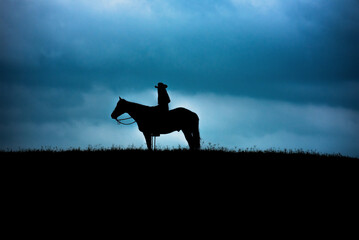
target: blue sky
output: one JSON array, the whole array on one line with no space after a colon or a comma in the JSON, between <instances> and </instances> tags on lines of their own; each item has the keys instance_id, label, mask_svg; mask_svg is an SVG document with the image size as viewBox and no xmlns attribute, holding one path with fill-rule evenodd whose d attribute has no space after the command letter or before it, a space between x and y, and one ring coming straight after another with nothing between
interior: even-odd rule
<instances>
[{"instance_id":1,"label":"blue sky","mask_svg":"<svg viewBox=\"0 0 359 240\"><path fill-rule=\"evenodd\" d=\"M359 2L354 0L298 0L288 1L274 0L164 1L112 0L108 1L82 0L75 1L65 0L2 0L0 4L0 93L0 149L36 148L43 146L74 147L92 145L110 146L114 144L144 146L144 140L135 126L125 127L119 126L109 117L120 95L128 100L150 105L156 105L156 91L153 86L158 82L166 82L172 101L169 108L185 106L199 113L201 135L204 142L232 148L300 148L359 156ZM174 133L157 139L159 144L173 146L186 145L182 134Z\"/></svg>"}]
</instances>

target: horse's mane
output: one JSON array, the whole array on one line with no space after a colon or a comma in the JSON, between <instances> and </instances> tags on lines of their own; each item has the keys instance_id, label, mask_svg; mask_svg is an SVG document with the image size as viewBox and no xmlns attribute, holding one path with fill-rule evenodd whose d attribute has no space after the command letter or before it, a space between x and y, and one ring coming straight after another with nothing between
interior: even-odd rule
<instances>
[{"instance_id":1,"label":"horse's mane","mask_svg":"<svg viewBox=\"0 0 359 240\"><path fill-rule=\"evenodd\" d=\"M147 115L148 114L156 108L156 106L149 106L133 102L125 100L126 105L127 105L126 109L129 111L131 111L131 114L134 115L133 117L137 117L136 116L142 118L143 115ZM130 109L132 110L129 110Z\"/></svg>"},{"instance_id":2,"label":"horse's mane","mask_svg":"<svg viewBox=\"0 0 359 240\"><path fill-rule=\"evenodd\" d=\"M147 108L149 109L155 107L153 106L149 106L133 102L125 100L126 99L123 99L126 103L127 104L131 105L132 108L136 108L137 109L141 108L145 109Z\"/></svg>"}]
</instances>

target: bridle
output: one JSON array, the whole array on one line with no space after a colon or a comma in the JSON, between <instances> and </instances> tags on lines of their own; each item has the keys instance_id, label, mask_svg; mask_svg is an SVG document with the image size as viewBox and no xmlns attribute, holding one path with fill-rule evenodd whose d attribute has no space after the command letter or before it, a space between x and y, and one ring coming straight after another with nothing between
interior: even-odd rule
<instances>
[{"instance_id":1,"label":"bridle","mask_svg":"<svg viewBox=\"0 0 359 240\"><path fill-rule=\"evenodd\" d=\"M118 124L126 125L130 125L136 122L135 119L133 122L129 123L120 122L122 121L130 119L134 119L131 117L127 117L129 118L117 119L118 118L114 119L118 122Z\"/></svg>"}]
</instances>

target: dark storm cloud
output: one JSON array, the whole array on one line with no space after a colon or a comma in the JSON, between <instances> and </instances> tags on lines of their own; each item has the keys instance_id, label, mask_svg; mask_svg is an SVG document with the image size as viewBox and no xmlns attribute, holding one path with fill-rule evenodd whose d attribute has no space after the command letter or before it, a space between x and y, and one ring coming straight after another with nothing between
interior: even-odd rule
<instances>
[{"instance_id":1,"label":"dark storm cloud","mask_svg":"<svg viewBox=\"0 0 359 240\"><path fill-rule=\"evenodd\" d=\"M33 77L42 82L54 81L60 85L67 82L65 75L58 78L54 74L69 74L70 82L77 82L70 78L75 73L81 74L77 81L104 81L108 84L116 84L116 79L128 84L134 80L144 82L149 79L168 78L178 81L192 82L199 88L205 80L208 88L217 88L218 81L224 81L232 87L248 91L247 86L253 87L270 82L297 81L356 81L359 77L356 67L358 63L358 47L356 43L358 39L358 3L354 1L336 1L328 1L265 1L197 1L189 3L185 1L132 1L109 1L113 4L108 6L102 2L70 1L2 1L2 13L4 20L0 26L3 39L1 61L6 73L9 63L17 73L19 64L25 73L35 70Z\"/></svg>"},{"instance_id":2,"label":"dark storm cloud","mask_svg":"<svg viewBox=\"0 0 359 240\"><path fill-rule=\"evenodd\" d=\"M334 82L339 85L344 81L359 81L358 58L358 22L359 10L357 1L271 1L248 1L197 1L189 3L185 1L110 1L106 3L102 1L1 1L1 8L1 70L5 81L61 86L80 87L100 82L109 86L136 86L142 88L150 82L165 80L177 87L192 91L210 91L214 89L234 94L286 98L282 93L276 92L271 93L276 87L289 82L309 84L314 81L325 86L327 82ZM305 100L305 96L299 96L299 100Z\"/></svg>"},{"instance_id":3,"label":"dark storm cloud","mask_svg":"<svg viewBox=\"0 0 359 240\"><path fill-rule=\"evenodd\" d=\"M1 81L13 84L39 85L58 87L82 88L101 83L109 87L134 88L145 88L157 81L168 81L173 87L188 91L220 91L225 93L308 102L312 101L357 108L358 98L351 94L328 95L332 89L341 89L345 86L357 87L359 76L359 45L359 3L353 0L309 1L305 0L291 1L268 0L264 1L251 0L213 1L119 1L11 1L5 0L0 3L1 18L0 27L1 40L0 63ZM320 98L324 92L309 94L298 92L288 94L280 89L283 85L289 89L292 85L301 89L308 88L312 84L317 88L330 89L327 96Z\"/></svg>"}]
</instances>

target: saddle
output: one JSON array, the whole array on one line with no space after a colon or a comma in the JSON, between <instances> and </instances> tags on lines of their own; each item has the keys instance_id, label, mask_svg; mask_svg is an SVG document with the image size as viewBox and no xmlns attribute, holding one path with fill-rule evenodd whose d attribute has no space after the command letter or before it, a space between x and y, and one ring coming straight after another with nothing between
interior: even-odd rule
<instances>
[{"instance_id":1,"label":"saddle","mask_svg":"<svg viewBox=\"0 0 359 240\"><path fill-rule=\"evenodd\" d=\"M153 108L154 119L153 123L154 129L152 129L151 136L158 137L160 136L161 130L161 126L163 126L167 120L167 117L169 113L168 107L168 105L166 109L164 106L159 105L154 107Z\"/></svg>"}]
</instances>

